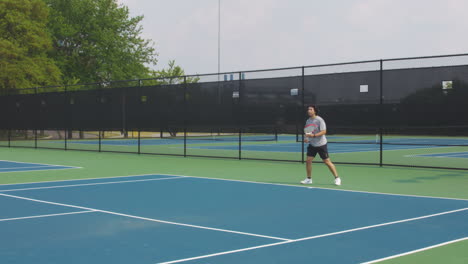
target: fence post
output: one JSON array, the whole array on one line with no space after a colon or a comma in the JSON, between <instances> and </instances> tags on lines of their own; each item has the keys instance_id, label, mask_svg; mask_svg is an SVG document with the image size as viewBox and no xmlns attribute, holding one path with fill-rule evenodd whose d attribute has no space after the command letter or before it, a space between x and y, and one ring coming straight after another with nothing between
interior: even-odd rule
<instances>
[{"instance_id":1,"label":"fence post","mask_svg":"<svg viewBox=\"0 0 468 264\"><path fill-rule=\"evenodd\" d=\"M384 118L383 93L383 61L381 58L380 63L380 100L379 104L380 108L380 124L379 129L380 149L380 153L379 166L382 167L383 165L383 130Z\"/></svg>"},{"instance_id":2,"label":"fence post","mask_svg":"<svg viewBox=\"0 0 468 264\"><path fill-rule=\"evenodd\" d=\"M242 158L242 142L241 144L242 138L242 127L241 123L243 123L240 121L241 119L241 115L238 116L240 116L239 121L238 125L239 127L239 146L238 144L239 150L239 155L238 159L241 160ZM241 94L242 78L242 74L243 73L239 72L239 86L238 90L239 94L239 106L241 106L240 101Z\"/></svg>"},{"instance_id":3,"label":"fence post","mask_svg":"<svg viewBox=\"0 0 468 264\"><path fill-rule=\"evenodd\" d=\"M37 149L37 125L32 126L34 127L33 133L34 135L34 148ZM37 118L36 121L40 118L41 112L41 110L39 109L36 110L38 115L36 118ZM35 87L35 94L36 98L35 99L37 100L38 91L38 87ZM27 129L26 131L26 135L28 133ZM39 108L41 108L40 105Z\"/></svg>"},{"instance_id":4,"label":"fence post","mask_svg":"<svg viewBox=\"0 0 468 264\"><path fill-rule=\"evenodd\" d=\"M138 131L138 154L141 154L141 137L140 132L141 132L139 128Z\"/></svg>"},{"instance_id":5,"label":"fence post","mask_svg":"<svg viewBox=\"0 0 468 264\"><path fill-rule=\"evenodd\" d=\"M142 102L142 88L141 90L142 84L142 80L140 79L138 79L138 94L137 92L138 97L137 99L141 105ZM141 127L138 127L138 154L141 154Z\"/></svg>"},{"instance_id":6,"label":"fence post","mask_svg":"<svg viewBox=\"0 0 468 264\"><path fill-rule=\"evenodd\" d=\"M301 115L301 111L305 110L304 109L305 101L305 67L303 66L302 65L301 90L302 101L299 113L300 117ZM304 157L304 133L301 133L302 137L301 135L301 162L303 163L305 162ZM299 130L302 131L302 130L303 129Z\"/></svg>"},{"instance_id":7,"label":"fence post","mask_svg":"<svg viewBox=\"0 0 468 264\"><path fill-rule=\"evenodd\" d=\"M121 115L122 121L122 132L125 139L129 138L128 137L126 114L127 109L126 104L126 88L121 88L121 99L122 111Z\"/></svg>"},{"instance_id":8,"label":"fence post","mask_svg":"<svg viewBox=\"0 0 468 264\"><path fill-rule=\"evenodd\" d=\"M187 117L188 113L187 100L187 78L188 77L184 76L184 96L183 100L184 104L184 123L183 121L184 129L184 157L187 157Z\"/></svg>"},{"instance_id":9,"label":"fence post","mask_svg":"<svg viewBox=\"0 0 468 264\"><path fill-rule=\"evenodd\" d=\"M67 150L68 148L68 130L71 126L72 122L71 116L70 116L67 114L71 113L71 100L69 100L68 95L68 88L66 84L64 87L64 94L65 92L64 101L64 109L68 109L68 111L65 111L65 115L64 116L65 118L64 123L65 121L64 134L64 141L65 139L64 146L64 150Z\"/></svg>"},{"instance_id":10,"label":"fence post","mask_svg":"<svg viewBox=\"0 0 468 264\"><path fill-rule=\"evenodd\" d=\"M99 137L98 136L99 140L99 143L98 146L99 144L98 151L101 152L101 129L98 129L98 133Z\"/></svg>"}]
</instances>

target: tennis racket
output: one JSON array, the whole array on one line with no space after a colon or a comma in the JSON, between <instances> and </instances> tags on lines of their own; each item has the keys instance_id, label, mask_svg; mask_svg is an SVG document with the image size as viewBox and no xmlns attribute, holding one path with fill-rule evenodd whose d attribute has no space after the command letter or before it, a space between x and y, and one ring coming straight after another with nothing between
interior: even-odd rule
<instances>
[{"instance_id":1,"label":"tennis racket","mask_svg":"<svg viewBox=\"0 0 468 264\"><path fill-rule=\"evenodd\" d=\"M306 125L304 128L304 132L305 136L304 140L306 143L309 142L309 137L306 136L311 135L312 135L315 130L315 127L312 125Z\"/></svg>"}]
</instances>

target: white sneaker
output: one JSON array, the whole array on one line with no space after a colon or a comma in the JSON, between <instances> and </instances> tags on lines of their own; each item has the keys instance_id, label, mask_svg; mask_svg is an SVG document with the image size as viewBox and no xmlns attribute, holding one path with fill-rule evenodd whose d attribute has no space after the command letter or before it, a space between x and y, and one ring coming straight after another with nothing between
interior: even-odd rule
<instances>
[{"instance_id":1,"label":"white sneaker","mask_svg":"<svg viewBox=\"0 0 468 264\"><path fill-rule=\"evenodd\" d=\"M341 184L341 180L339 177L337 179L336 177L334 181L335 185L340 186Z\"/></svg>"},{"instance_id":2,"label":"white sneaker","mask_svg":"<svg viewBox=\"0 0 468 264\"><path fill-rule=\"evenodd\" d=\"M302 182L301 180L301 184L312 184L312 179L308 178L304 179Z\"/></svg>"}]
</instances>

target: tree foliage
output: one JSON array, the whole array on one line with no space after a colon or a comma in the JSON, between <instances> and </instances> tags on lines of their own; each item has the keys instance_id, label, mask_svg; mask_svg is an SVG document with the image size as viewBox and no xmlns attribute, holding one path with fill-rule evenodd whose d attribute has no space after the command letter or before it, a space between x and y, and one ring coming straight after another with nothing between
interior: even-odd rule
<instances>
[{"instance_id":1,"label":"tree foliage","mask_svg":"<svg viewBox=\"0 0 468 264\"><path fill-rule=\"evenodd\" d=\"M46 29L48 17L48 8L42 0L0 0L0 89L8 89L53 85L60 84L60 71L52 59L48 57L48 53L51 49L51 39Z\"/></svg>"},{"instance_id":2,"label":"tree foliage","mask_svg":"<svg viewBox=\"0 0 468 264\"><path fill-rule=\"evenodd\" d=\"M128 8L117 4L116 0L45 0L51 9L51 14L48 26L52 32L54 49L53 57L57 62L64 76L66 84L84 83L143 78L148 76L149 70L146 65L156 64L157 60L155 50L152 46L152 42L141 37L142 27L138 24L142 21L143 16L130 17Z\"/></svg>"},{"instance_id":3,"label":"tree foliage","mask_svg":"<svg viewBox=\"0 0 468 264\"><path fill-rule=\"evenodd\" d=\"M116 0L0 0L0 88L27 88L54 85L73 85L79 89L80 85L75 84L98 83L105 84L112 81L148 78L159 78L151 81L152 85L163 84L176 84L184 82L185 71L171 60L167 68L157 71L150 70L150 66L157 64L157 54L151 41L141 38L143 28L139 25L144 16L130 17L128 7L118 4ZM200 78L185 78L188 83L197 82Z\"/></svg>"},{"instance_id":4,"label":"tree foliage","mask_svg":"<svg viewBox=\"0 0 468 264\"><path fill-rule=\"evenodd\" d=\"M171 60L168 64L168 68L165 68L161 70L152 72L152 77L157 78L159 79L155 81L158 83L156 84L179 84L184 82L184 78L185 72L180 66L176 65L175 60ZM188 83L194 83L198 82L200 78L198 77L187 77L185 81Z\"/></svg>"}]
</instances>

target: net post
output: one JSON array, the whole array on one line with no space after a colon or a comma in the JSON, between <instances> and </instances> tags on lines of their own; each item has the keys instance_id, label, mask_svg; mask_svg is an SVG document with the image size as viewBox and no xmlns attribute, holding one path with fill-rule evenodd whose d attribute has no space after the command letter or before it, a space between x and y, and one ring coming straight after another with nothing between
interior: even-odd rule
<instances>
[{"instance_id":1,"label":"net post","mask_svg":"<svg viewBox=\"0 0 468 264\"><path fill-rule=\"evenodd\" d=\"M11 148L11 129L8 129L8 147Z\"/></svg>"}]
</instances>

